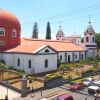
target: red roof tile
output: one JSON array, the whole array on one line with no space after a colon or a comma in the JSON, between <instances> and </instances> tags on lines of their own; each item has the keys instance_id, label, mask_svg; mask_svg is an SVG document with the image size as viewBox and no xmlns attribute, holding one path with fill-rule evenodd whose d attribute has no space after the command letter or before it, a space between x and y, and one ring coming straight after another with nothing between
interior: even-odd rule
<instances>
[{"instance_id":1,"label":"red roof tile","mask_svg":"<svg viewBox=\"0 0 100 100\"><path fill-rule=\"evenodd\" d=\"M32 53L42 46L44 45L48 45L54 49L59 52L62 51L84 51L86 50L81 47L72 43L71 42L66 40L62 41L56 40L49 40L35 39L28 39L24 38L22 39L21 40L21 45L18 46L12 49L5 51L8 52L19 52L28 53Z\"/></svg>"}]
</instances>

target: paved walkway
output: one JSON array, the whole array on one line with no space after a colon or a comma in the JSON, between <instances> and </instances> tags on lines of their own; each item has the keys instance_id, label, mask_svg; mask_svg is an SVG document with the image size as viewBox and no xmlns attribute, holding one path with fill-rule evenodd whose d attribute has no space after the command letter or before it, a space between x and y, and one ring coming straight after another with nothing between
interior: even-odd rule
<instances>
[{"instance_id":1,"label":"paved walkway","mask_svg":"<svg viewBox=\"0 0 100 100\"><path fill-rule=\"evenodd\" d=\"M14 98L19 97L20 97L21 94L18 93L10 89L8 89L8 96L9 100L14 100ZM6 94L7 94L7 88L1 85L0 86L0 99L4 99Z\"/></svg>"}]
</instances>

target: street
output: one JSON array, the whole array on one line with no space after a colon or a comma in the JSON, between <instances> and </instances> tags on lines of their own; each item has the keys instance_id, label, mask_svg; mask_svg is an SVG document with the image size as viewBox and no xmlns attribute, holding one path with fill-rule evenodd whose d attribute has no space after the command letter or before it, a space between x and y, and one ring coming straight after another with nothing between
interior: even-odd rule
<instances>
[{"instance_id":1,"label":"street","mask_svg":"<svg viewBox=\"0 0 100 100\"><path fill-rule=\"evenodd\" d=\"M85 100L86 97L87 99L88 100L94 100L94 97L92 96L87 95L78 93L72 92L60 87L58 87L51 89L47 90L43 90L42 92L42 96L41 97L41 92L36 92L34 97L34 94L32 97L32 94L29 94L27 97L23 98L20 97L12 99L15 100L34 100L32 99L36 100L40 100L42 98L47 98L47 100L54 100L57 98L55 97L61 94L66 93L71 94L74 98L74 100Z\"/></svg>"},{"instance_id":2,"label":"street","mask_svg":"<svg viewBox=\"0 0 100 100\"><path fill-rule=\"evenodd\" d=\"M88 100L94 100L94 97L93 96L89 96L88 92L87 91L87 87L83 90L78 92L74 92L68 91L66 87L64 86L58 86L60 87L51 88L53 89L48 89L40 91L33 93L28 94L27 97L22 98L21 96L20 98L20 94L13 91L14 90L8 89L9 90L9 95L8 93L9 99L10 100L34 100L32 99L36 100L40 100L42 98L47 98L47 100L55 100L55 99L57 96L62 94L65 93L71 94L74 98L74 100L85 100L86 97L87 99ZM0 96L2 96L6 95L7 89L8 88L6 88L2 86L0 86ZM98 74L97 76L94 76L95 80L98 80L99 78Z\"/></svg>"}]
</instances>

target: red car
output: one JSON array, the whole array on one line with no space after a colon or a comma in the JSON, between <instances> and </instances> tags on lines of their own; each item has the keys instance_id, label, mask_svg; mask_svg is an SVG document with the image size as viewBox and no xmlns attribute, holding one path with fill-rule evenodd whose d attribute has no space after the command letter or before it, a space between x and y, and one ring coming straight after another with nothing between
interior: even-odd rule
<instances>
[{"instance_id":1,"label":"red car","mask_svg":"<svg viewBox=\"0 0 100 100\"><path fill-rule=\"evenodd\" d=\"M85 88L85 87L83 83L74 83L69 86L67 87L72 91L81 90Z\"/></svg>"},{"instance_id":2,"label":"red car","mask_svg":"<svg viewBox=\"0 0 100 100\"><path fill-rule=\"evenodd\" d=\"M69 94L64 94L57 96L57 99L55 100L74 100L73 96Z\"/></svg>"}]
</instances>

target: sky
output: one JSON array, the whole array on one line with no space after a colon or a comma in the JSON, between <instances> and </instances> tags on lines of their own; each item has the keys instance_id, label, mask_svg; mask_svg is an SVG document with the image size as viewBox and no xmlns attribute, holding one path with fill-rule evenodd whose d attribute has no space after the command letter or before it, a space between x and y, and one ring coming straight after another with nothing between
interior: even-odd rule
<instances>
[{"instance_id":1,"label":"sky","mask_svg":"<svg viewBox=\"0 0 100 100\"><path fill-rule=\"evenodd\" d=\"M21 27L21 37L28 37L28 38L32 36L32 32L34 23L37 22L38 24L38 30L39 38L45 38L47 22L49 21L50 23L51 29L51 33L52 39L53 39L57 38L55 36L60 25L61 25L64 32L65 36L68 36L74 34L76 31L75 35L76 34L83 36L84 31L87 25L88 25L89 17L90 16L91 21L95 31L98 32L100 32L100 0L0 0L0 8L8 11L12 13L17 16L18 20L20 21Z\"/></svg>"}]
</instances>

